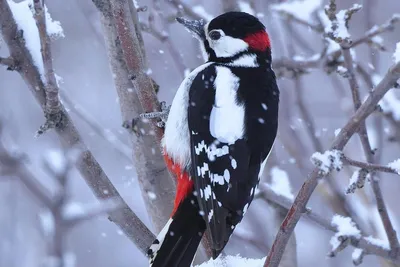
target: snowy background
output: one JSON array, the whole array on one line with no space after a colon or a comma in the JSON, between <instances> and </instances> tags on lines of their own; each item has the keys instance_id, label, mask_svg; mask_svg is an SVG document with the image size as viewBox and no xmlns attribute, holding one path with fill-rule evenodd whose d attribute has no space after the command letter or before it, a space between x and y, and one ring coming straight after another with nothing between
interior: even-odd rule
<instances>
[{"instance_id":1,"label":"snowy background","mask_svg":"<svg viewBox=\"0 0 400 267\"><path fill-rule=\"evenodd\" d=\"M108 62L98 13L90 0L54 0L46 2L53 18L61 22L65 37L56 41L52 44L55 70L62 79L61 94L67 96L75 106L66 105L84 140L126 201L146 224L153 230L145 210L131 161L128 136L123 128L118 100ZM36 267L45 251L45 244L39 229L38 215L42 208L16 179L1 179L0 184L0 267ZM44 120L42 111L18 74L0 67L0 116L6 122L5 143L12 144L28 154L30 159L29 168L49 187L53 182L42 169L42 160L48 150L61 148L57 136L51 131L38 139L33 136ZM293 80L285 78L279 80L282 99L279 139L275 146L275 150L265 174L265 179L278 189L287 188L285 177L289 179L293 195L298 191L312 165L309 159L315 150L306 129L307 123L301 118ZM76 255L77 266L122 267L147 265L147 258L103 215L72 229L68 239L68 249ZM172 23L164 26L170 37L168 41L162 42L149 33L144 33L145 43L151 75L160 86L159 98L170 103L176 90L188 69L192 69L202 62L197 43L179 24ZM352 108L350 91L346 80L334 72L330 76L318 68L301 77L303 84L302 99L316 124L315 135L326 150L333 139L338 128L342 127L348 117L346 112ZM273 59L293 55L308 57L320 52L323 46L322 37L303 25L294 24L292 32L288 32L284 21L273 9L293 10L301 19L313 21L310 12L326 2L322 0L305 0L302 4L278 7L273 4L286 1L254 0L255 13L266 25L272 41ZM280 222L273 214L273 207L267 205L265 201L257 199L249 210L243 223L237 229L226 249L226 254L255 258L265 258ZM350 247L333 259L326 256L331 250L330 240L333 234L303 219L296 228L298 266L352 266L351 255L354 249ZM395 12L400 13L400 2L396 0L374 1L361 0L357 2L340 0L338 8L347 8L354 3L372 5L368 16L363 9L353 17L349 31L352 36L359 37L373 25L385 23ZM392 55L400 36L400 24L395 30L381 35L386 52L377 52L364 44L355 49L356 59L373 72L382 75L393 61ZM384 240L384 234L375 206L370 201L370 188L368 184L358 195L345 195L344 206L352 206L351 210L363 221L367 234ZM369 120L368 129L373 138L376 134L376 125L383 133L383 144L379 149L381 163L386 164L399 157L400 140L389 142L395 131L381 115L377 120ZM330 220L337 213L342 209L326 186L325 181L314 194L308 206L315 212ZM397 206L400 183L398 177L390 174L381 174L381 185L395 228L400 229L400 210ZM77 171L72 172L71 190L73 201L92 202L95 198ZM212 18L222 12L222 2L209 0L187 1L193 10L203 16ZM344 193L352 172L342 172L328 178ZM94 129L83 120L80 113L84 113L99 124L110 138L111 142L98 135ZM347 154L359 160L363 160L359 142L352 141L346 149ZM389 266L373 256L367 256L362 266ZM114 147L111 134L115 135L125 143L127 153L123 153ZM160 0L165 17L175 15L174 5ZM294 132L302 140L302 144L293 144L291 137ZM250 11L247 0L239 1L243 11ZM0 43L0 56L7 56L7 48ZM303 46L298 45L294 35L302 37L305 41ZM137 1L140 6L146 5L151 9L152 1ZM365 83L361 83L362 99L368 91ZM149 12L140 12L140 18L146 23ZM181 54L181 60L172 54L171 45ZM398 107L397 119L400 120L400 102L394 102ZM156 26L162 28L161 22L157 19ZM290 192L284 191L285 195L291 197Z\"/></svg>"}]
</instances>

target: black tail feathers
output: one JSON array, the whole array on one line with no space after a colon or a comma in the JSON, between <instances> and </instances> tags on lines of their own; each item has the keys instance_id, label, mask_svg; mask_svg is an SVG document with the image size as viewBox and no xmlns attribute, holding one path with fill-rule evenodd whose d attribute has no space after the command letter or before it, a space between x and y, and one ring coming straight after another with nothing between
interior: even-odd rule
<instances>
[{"instance_id":1,"label":"black tail feathers","mask_svg":"<svg viewBox=\"0 0 400 267\"><path fill-rule=\"evenodd\" d=\"M171 218L150 247L148 251L148 255L151 267L190 267L202 237L206 228L205 222L199 211L197 200L191 193L189 196L182 201L172 218Z\"/></svg>"}]
</instances>

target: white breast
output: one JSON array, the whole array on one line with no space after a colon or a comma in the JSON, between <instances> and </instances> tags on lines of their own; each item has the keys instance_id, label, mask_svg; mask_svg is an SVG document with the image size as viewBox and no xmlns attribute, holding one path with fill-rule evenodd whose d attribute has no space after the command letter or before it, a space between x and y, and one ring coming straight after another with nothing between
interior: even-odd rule
<instances>
[{"instance_id":1,"label":"white breast","mask_svg":"<svg viewBox=\"0 0 400 267\"><path fill-rule=\"evenodd\" d=\"M172 103L165 129L164 137L162 143L167 153L172 159L173 161L181 166L188 166L190 163L190 133L189 133L187 117L189 101L189 93L190 87L197 74L210 65L212 63L207 63L198 67L189 74L183 81L177 91Z\"/></svg>"},{"instance_id":2,"label":"white breast","mask_svg":"<svg viewBox=\"0 0 400 267\"><path fill-rule=\"evenodd\" d=\"M239 78L232 73L230 69L226 67L218 66L216 69L217 73L214 86L215 86L215 103L212 109L210 119L210 131L213 137L222 142L230 144L243 137L244 131L244 119L245 113L243 105L238 104L236 100L237 98L237 90L239 86Z\"/></svg>"}]
</instances>

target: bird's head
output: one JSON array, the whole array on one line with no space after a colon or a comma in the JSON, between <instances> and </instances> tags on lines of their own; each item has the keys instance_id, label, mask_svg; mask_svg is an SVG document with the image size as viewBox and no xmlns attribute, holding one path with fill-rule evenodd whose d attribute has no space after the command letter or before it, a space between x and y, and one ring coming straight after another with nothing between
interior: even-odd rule
<instances>
[{"instance_id":1,"label":"bird's head","mask_svg":"<svg viewBox=\"0 0 400 267\"><path fill-rule=\"evenodd\" d=\"M247 13L241 12L227 12L215 18L208 23L203 20L189 20L182 18L177 18L177 21L186 27L196 38L200 40L205 53L209 61L218 62L230 62L246 54L252 54L256 56L260 59L271 60L271 49L270 40L263 24L255 17Z\"/></svg>"}]
</instances>

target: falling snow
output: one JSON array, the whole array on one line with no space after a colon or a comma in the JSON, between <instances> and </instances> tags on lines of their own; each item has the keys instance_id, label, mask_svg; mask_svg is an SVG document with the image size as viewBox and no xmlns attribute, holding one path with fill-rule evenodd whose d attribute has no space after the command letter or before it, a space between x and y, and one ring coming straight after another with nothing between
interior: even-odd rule
<instances>
[{"instance_id":1,"label":"falling snow","mask_svg":"<svg viewBox=\"0 0 400 267\"><path fill-rule=\"evenodd\" d=\"M53 172L60 175L64 173L67 166L67 160L61 151L55 150L49 150L45 155L45 160L48 162L49 166Z\"/></svg>"},{"instance_id":2,"label":"falling snow","mask_svg":"<svg viewBox=\"0 0 400 267\"><path fill-rule=\"evenodd\" d=\"M149 199L154 200L157 198L156 194L154 192L148 191L147 194L149 198Z\"/></svg>"}]
</instances>

